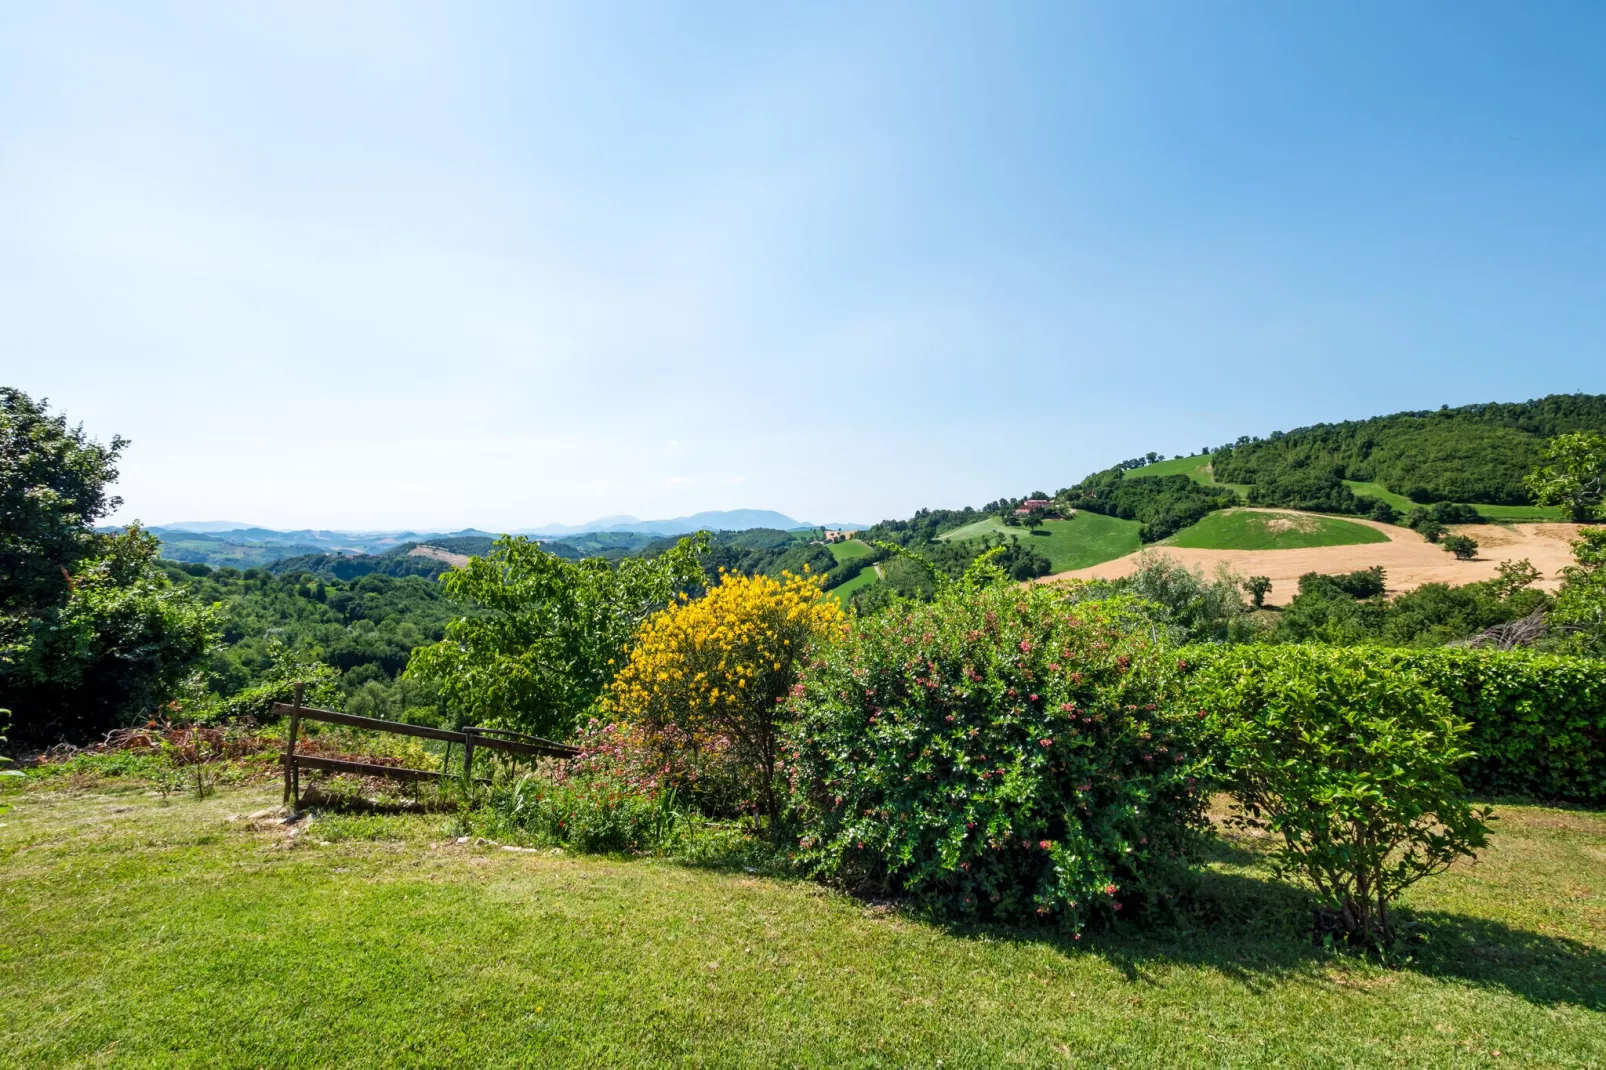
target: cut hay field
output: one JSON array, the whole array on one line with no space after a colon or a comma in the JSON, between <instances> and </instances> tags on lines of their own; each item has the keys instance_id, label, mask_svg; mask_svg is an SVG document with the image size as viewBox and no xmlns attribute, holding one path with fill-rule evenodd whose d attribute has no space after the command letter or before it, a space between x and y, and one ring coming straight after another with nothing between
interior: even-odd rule
<instances>
[{"instance_id":1,"label":"cut hay field","mask_svg":"<svg viewBox=\"0 0 1606 1070\"><path fill-rule=\"evenodd\" d=\"M1388 542L1390 536L1376 528L1347 520L1307 513L1285 512L1245 508L1235 508L1210 513L1197 523L1164 540L1162 544L1188 548L1246 550L1277 550Z\"/></svg>"},{"instance_id":2,"label":"cut hay field","mask_svg":"<svg viewBox=\"0 0 1606 1070\"><path fill-rule=\"evenodd\" d=\"M1118 558L1137 549L1139 523L1082 511L1070 520L1049 520L1035 530L1024 527L1011 527L994 518L988 518L942 534L939 539L945 541L969 541L990 534L1016 537L1048 558L1053 572L1082 568Z\"/></svg>"},{"instance_id":3,"label":"cut hay field","mask_svg":"<svg viewBox=\"0 0 1606 1070\"><path fill-rule=\"evenodd\" d=\"M103 783L83 789L13 793L0 835L0 1065L20 1067L372 1067L657 1066L1585 1067L1606 1065L1606 814L1505 804L1484 857L1410 889L1404 903L1424 938L1410 963L1392 970L1310 946L1307 901L1269 872L1263 839L1227 838L1204 874L1196 909L1174 924L1093 934L1076 945L1046 930L945 926L756 867L739 852L675 860L506 851L474 840L460 844L448 818L315 815L304 826L248 816L278 802L275 788L233 788L203 802Z\"/></svg>"},{"instance_id":4,"label":"cut hay field","mask_svg":"<svg viewBox=\"0 0 1606 1070\"><path fill-rule=\"evenodd\" d=\"M1408 529L1355 518L1345 522L1373 528L1385 537L1380 542L1287 549L1253 550L1197 548L1160 543L1145 549L1143 553L1164 554L1178 563L1210 573L1222 565L1244 576L1263 575L1273 580L1272 604L1284 604L1296 589L1298 577L1308 572L1341 573L1382 565L1387 571L1388 590L1394 594L1434 582L1454 585L1496 578L1500 562L1527 559L1542 573L1538 587L1553 591L1561 585L1560 571L1573 563L1570 541L1576 539L1580 525L1561 523L1470 524L1451 529L1480 542L1478 558L1462 562ZM1112 561L1043 578L1040 582L1085 578L1111 579L1130 574L1139 566L1142 554L1134 553ZM1326 520L1334 519L1323 514L1296 514Z\"/></svg>"}]
</instances>

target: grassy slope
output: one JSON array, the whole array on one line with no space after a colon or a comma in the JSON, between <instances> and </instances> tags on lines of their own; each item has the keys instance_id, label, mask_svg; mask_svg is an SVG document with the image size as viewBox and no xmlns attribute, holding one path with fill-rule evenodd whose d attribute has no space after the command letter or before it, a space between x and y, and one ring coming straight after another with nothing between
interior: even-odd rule
<instances>
[{"instance_id":1,"label":"grassy slope","mask_svg":"<svg viewBox=\"0 0 1606 1070\"><path fill-rule=\"evenodd\" d=\"M1055 573L1086 567L1123 556L1139 548L1138 523L1084 511L1069 521L1047 521L1033 532L1024 527L1012 528L993 518L982 520L943 534L940 539L956 541L975 539L989 533L1015 535L1047 557Z\"/></svg>"},{"instance_id":2,"label":"grassy slope","mask_svg":"<svg viewBox=\"0 0 1606 1070\"><path fill-rule=\"evenodd\" d=\"M1387 535L1371 527L1336 518L1287 513L1288 518L1310 529L1273 530L1270 525L1279 515L1242 509L1231 509L1208 514L1205 518L1164 541L1168 545L1191 548L1249 550L1288 549L1387 542Z\"/></svg>"},{"instance_id":3,"label":"grassy slope","mask_svg":"<svg viewBox=\"0 0 1606 1070\"><path fill-rule=\"evenodd\" d=\"M1309 947L1304 900L1271 879L1254 840L1225 845L1203 885L1220 916L1211 924L1093 936L1076 946L1044 932L954 930L875 909L812 884L703 865L515 853L450 843L438 818L320 818L292 841L276 823L256 832L234 816L278 801L272 789L236 790L202 803L104 791L100 794L28 794L0 824L0 1064L152 1066L725 1065L879 1066L888 1065L1359 1066L1587 1066L1606 1062L1606 814L1507 806L1483 860L1417 886L1407 897L1431 937L1414 965L1392 971Z\"/></svg>"},{"instance_id":4,"label":"grassy slope","mask_svg":"<svg viewBox=\"0 0 1606 1070\"><path fill-rule=\"evenodd\" d=\"M1218 484L1213 477L1210 454L1203 454L1154 463L1128 472L1128 478L1156 477L1177 474L1186 475L1195 482L1209 486L1219 486L1236 491L1240 496L1246 496L1249 489L1248 484Z\"/></svg>"},{"instance_id":5,"label":"grassy slope","mask_svg":"<svg viewBox=\"0 0 1606 1070\"><path fill-rule=\"evenodd\" d=\"M1500 522L1540 522L1561 521L1565 519L1565 512L1562 508L1531 505L1511 506L1476 504L1472 507L1489 520ZM1385 501L1403 514L1419 507L1408 498L1389 490L1381 484L1374 482L1343 481L1356 495L1365 495Z\"/></svg>"},{"instance_id":6,"label":"grassy slope","mask_svg":"<svg viewBox=\"0 0 1606 1070\"><path fill-rule=\"evenodd\" d=\"M874 550L868 543L860 540L847 541L828 544L828 548L839 565L843 563L870 555Z\"/></svg>"},{"instance_id":7,"label":"grassy slope","mask_svg":"<svg viewBox=\"0 0 1606 1070\"><path fill-rule=\"evenodd\" d=\"M879 577L873 567L867 567L854 578L827 591L826 595L837 599L845 606L855 592L878 582Z\"/></svg>"}]
</instances>

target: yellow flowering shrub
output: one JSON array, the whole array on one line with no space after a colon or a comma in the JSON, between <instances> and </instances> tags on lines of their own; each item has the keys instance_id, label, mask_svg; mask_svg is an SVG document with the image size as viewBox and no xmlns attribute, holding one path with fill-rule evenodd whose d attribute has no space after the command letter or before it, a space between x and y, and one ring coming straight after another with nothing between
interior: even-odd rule
<instances>
[{"instance_id":1,"label":"yellow flowering shrub","mask_svg":"<svg viewBox=\"0 0 1606 1070\"><path fill-rule=\"evenodd\" d=\"M811 648L821 640L841 634L847 623L838 602L823 596L818 577L783 574L782 578L722 573L720 582L695 601L682 598L646 620L638 631L627 661L607 688L607 709L632 744L668 780L718 779L736 791L742 804L762 812L776 831L781 797L776 787L780 756L779 725L784 703Z\"/></svg>"}]
</instances>

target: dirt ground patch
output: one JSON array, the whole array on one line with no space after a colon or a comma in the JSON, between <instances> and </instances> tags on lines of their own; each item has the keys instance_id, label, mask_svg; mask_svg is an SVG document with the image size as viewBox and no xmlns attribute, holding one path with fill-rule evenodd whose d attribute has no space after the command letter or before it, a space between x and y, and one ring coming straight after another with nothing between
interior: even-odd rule
<instances>
[{"instance_id":1,"label":"dirt ground patch","mask_svg":"<svg viewBox=\"0 0 1606 1070\"><path fill-rule=\"evenodd\" d=\"M1098 565L1044 577L1037 582L1092 578L1113 579L1133 573L1143 552L1164 554L1183 564L1209 573L1222 564L1245 576L1265 575L1274 583L1268 604L1283 605L1297 592L1297 577L1309 572L1341 573L1382 565L1386 571L1389 594L1401 593L1432 582L1456 585L1495 578L1499 563L1527 558L1544 576L1537 586L1554 591L1561 585L1560 570L1573 563L1570 545L1581 525L1566 523L1480 524L1453 527L1456 533L1469 535L1480 543L1478 558L1462 562L1409 529L1346 516L1347 521L1374 527L1388 536L1390 542L1297 549L1257 550L1221 550L1156 546ZM1285 516L1317 516L1280 510L1261 510Z\"/></svg>"},{"instance_id":2,"label":"dirt ground patch","mask_svg":"<svg viewBox=\"0 0 1606 1070\"><path fill-rule=\"evenodd\" d=\"M441 561L455 567L461 567L467 564L471 558L467 555L454 553L435 546L419 545L410 550L408 556L429 558Z\"/></svg>"}]
</instances>

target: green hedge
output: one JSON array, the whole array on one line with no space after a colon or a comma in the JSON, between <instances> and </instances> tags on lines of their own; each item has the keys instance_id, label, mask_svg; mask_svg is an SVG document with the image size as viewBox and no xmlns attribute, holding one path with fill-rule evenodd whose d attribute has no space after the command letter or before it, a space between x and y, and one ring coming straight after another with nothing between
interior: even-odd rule
<instances>
[{"instance_id":1,"label":"green hedge","mask_svg":"<svg viewBox=\"0 0 1606 1070\"><path fill-rule=\"evenodd\" d=\"M1515 794L1545 799L1584 802L1606 802L1606 661L1523 651L1448 649L1378 651L1393 662L1417 670L1432 687L1453 702L1455 713L1473 726L1464 743L1477 754L1456 770L1469 790L1484 795ZM1190 663L1252 657L1253 648L1192 648L1184 653Z\"/></svg>"}]
</instances>

